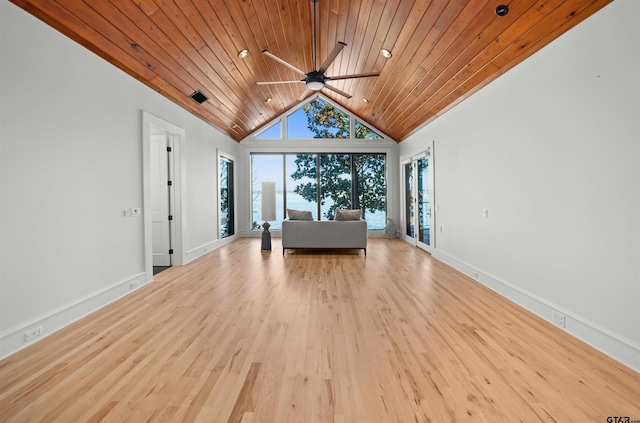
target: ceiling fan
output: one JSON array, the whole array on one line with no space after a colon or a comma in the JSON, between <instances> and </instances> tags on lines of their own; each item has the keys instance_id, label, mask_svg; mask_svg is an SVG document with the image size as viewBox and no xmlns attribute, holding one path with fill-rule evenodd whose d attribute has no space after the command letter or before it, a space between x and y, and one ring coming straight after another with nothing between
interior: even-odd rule
<instances>
[{"instance_id":1,"label":"ceiling fan","mask_svg":"<svg viewBox=\"0 0 640 423\"><path fill-rule=\"evenodd\" d=\"M361 78L379 76L380 72L374 72L336 76L326 76L325 72L347 44L339 41L337 44L319 68L306 73L280 58L271 53L266 49L262 51L263 54L291 69L304 77L300 80L261 82L255 82L259 85L299 83L304 83L307 89L297 101L302 101L310 91L318 91L324 88L328 89L347 98L351 98L352 96L326 83L328 81ZM313 58L314 66L317 66L316 32L316 8L318 0L310 0L314 3L313 36Z\"/></svg>"}]
</instances>

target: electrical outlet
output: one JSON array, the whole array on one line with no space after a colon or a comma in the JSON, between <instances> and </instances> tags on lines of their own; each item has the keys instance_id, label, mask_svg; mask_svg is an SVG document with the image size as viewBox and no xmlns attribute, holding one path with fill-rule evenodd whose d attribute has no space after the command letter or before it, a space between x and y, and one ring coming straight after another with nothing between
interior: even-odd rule
<instances>
[{"instance_id":1,"label":"electrical outlet","mask_svg":"<svg viewBox=\"0 0 640 423\"><path fill-rule=\"evenodd\" d=\"M132 290L138 287L139 284L138 281L132 281L134 282L130 282L130 289Z\"/></svg>"},{"instance_id":2,"label":"electrical outlet","mask_svg":"<svg viewBox=\"0 0 640 423\"><path fill-rule=\"evenodd\" d=\"M24 333L25 337L25 342L29 341L33 339L42 335L42 327L40 326L29 331Z\"/></svg>"},{"instance_id":3,"label":"electrical outlet","mask_svg":"<svg viewBox=\"0 0 640 423\"><path fill-rule=\"evenodd\" d=\"M479 279L479 273L475 271L470 272L472 273L473 278L478 279Z\"/></svg>"},{"instance_id":4,"label":"electrical outlet","mask_svg":"<svg viewBox=\"0 0 640 423\"><path fill-rule=\"evenodd\" d=\"M126 217L140 217L142 214L141 208L130 208L126 210L124 210L123 215Z\"/></svg>"},{"instance_id":5,"label":"electrical outlet","mask_svg":"<svg viewBox=\"0 0 640 423\"><path fill-rule=\"evenodd\" d=\"M552 316L552 320L555 325L561 328L565 328L566 326L566 318L564 314L554 311L553 310Z\"/></svg>"}]
</instances>

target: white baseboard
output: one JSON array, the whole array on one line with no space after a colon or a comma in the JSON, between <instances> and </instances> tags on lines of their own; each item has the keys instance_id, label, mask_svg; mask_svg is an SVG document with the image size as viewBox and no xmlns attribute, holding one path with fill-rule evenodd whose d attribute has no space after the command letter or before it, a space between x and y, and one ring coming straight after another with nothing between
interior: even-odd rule
<instances>
[{"instance_id":1,"label":"white baseboard","mask_svg":"<svg viewBox=\"0 0 640 423\"><path fill-rule=\"evenodd\" d=\"M213 250L221 247L232 242L241 236L237 234L222 239L213 241L196 247L192 249L186 251L184 259L184 265L204 255Z\"/></svg>"},{"instance_id":2,"label":"white baseboard","mask_svg":"<svg viewBox=\"0 0 640 423\"><path fill-rule=\"evenodd\" d=\"M640 373L640 345L615 333L610 330L590 321L544 299L528 292L500 278L483 271L467 263L439 250L434 250L431 256L468 276L501 295L544 319L553 323L553 311L565 314L565 331L635 371Z\"/></svg>"},{"instance_id":3,"label":"white baseboard","mask_svg":"<svg viewBox=\"0 0 640 423\"><path fill-rule=\"evenodd\" d=\"M146 283L145 273L143 272L113 284L97 292L93 293L39 316L19 324L0 333L0 360L5 358L23 349L73 323L134 291ZM25 332L42 327L42 335L35 337L29 341L25 341Z\"/></svg>"}]
</instances>

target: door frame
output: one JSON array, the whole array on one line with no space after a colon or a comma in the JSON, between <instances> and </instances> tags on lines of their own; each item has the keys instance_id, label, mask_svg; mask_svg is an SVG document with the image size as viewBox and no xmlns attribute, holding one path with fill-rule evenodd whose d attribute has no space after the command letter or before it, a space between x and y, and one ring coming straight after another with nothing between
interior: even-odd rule
<instances>
[{"instance_id":1,"label":"door frame","mask_svg":"<svg viewBox=\"0 0 640 423\"><path fill-rule=\"evenodd\" d=\"M172 167L173 183L172 196L169 201L173 218L172 225L170 225L170 233L173 252L171 260L172 265L181 265L185 264L183 241L183 205L181 198L184 187L180 154L181 147L185 141L185 130L143 110L142 115L142 127L143 199L144 241L144 262L146 283L153 280L152 235L151 212L151 189L150 158L151 135L168 135L168 144L172 144L172 153L170 157L170 167Z\"/></svg>"},{"instance_id":2,"label":"door frame","mask_svg":"<svg viewBox=\"0 0 640 423\"><path fill-rule=\"evenodd\" d=\"M401 191L401 217L400 222L402 230L402 237L405 241L430 253L436 248L436 212L437 208L436 204L435 185L435 165L434 142L430 140L427 144L426 148L420 152L402 157L400 161ZM417 161L428 155L430 157L428 174L430 191L429 200L431 207L430 232L430 245L420 242L416 232L414 238L406 234L407 218L405 211L407 198L406 191L406 176L405 165L412 164L416 175L413 188L414 194L417 189ZM414 213L414 227L419 231L419 215L416 208L416 213Z\"/></svg>"}]
</instances>

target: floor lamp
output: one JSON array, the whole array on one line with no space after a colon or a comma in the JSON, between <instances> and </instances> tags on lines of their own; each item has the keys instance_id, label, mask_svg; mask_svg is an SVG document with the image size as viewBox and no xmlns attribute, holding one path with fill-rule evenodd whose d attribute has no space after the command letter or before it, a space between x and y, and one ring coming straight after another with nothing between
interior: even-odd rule
<instances>
[{"instance_id":1,"label":"floor lamp","mask_svg":"<svg viewBox=\"0 0 640 423\"><path fill-rule=\"evenodd\" d=\"M275 182L263 181L261 194L262 200L261 216L263 221L262 245L261 249L272 251L271 242L271 234L269 231L270 224L267 222L276 220L276 195Z\"/></svg>"}]
</instances>

